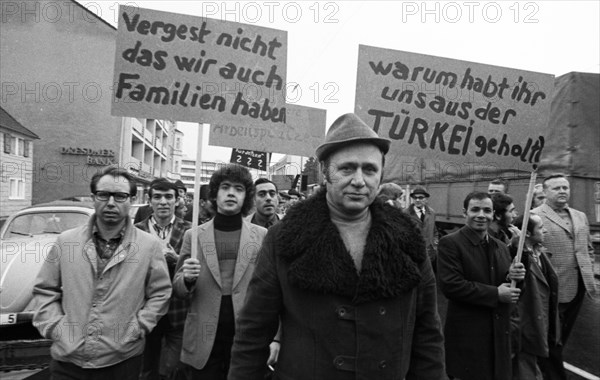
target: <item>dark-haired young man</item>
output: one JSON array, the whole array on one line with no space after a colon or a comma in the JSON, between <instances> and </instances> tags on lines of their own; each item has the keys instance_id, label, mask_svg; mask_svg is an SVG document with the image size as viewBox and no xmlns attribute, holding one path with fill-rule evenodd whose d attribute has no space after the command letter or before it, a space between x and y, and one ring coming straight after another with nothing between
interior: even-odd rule
<instances>
[{"instance_id":1,"label":"dark-haired young man","mask_svg":"<svg viewBox=\"0 0 600 380\"><path fill-rule=\"evenodd\" d=\"M175 216L175 208L178 201L179 193L176 185L165 178L157 178L150 183L149 194L149 201L152 208L152 214L134 226L158 238L164 245L166 259L171 280L179 257L185 231L191 228L191 223ZM172 297L167 315L163 316L154 330L148 335L145 348L140 380L158 380L162 378L171 378L178 364L182 345L183 327L188 306L186 301ZM164 337L164 351L162 342ZM161 362L161 350L163 359Z\"/></svg>"},{"instance_id":2,"label":"dark-haired young man","mask_svg":"<svg viewBox=\"0 0 600 380\"><path fill-rule=\"evenodd\" d=\"M255 198L254 198L256 210L255 212L247 216L247 220L254 224L267 228L267 229L279 222L284 216L277 213L278 202L279 203L277 186L271 181L265 178L259 178L254 182L255 190Z\"/></svg>"},{"instance_id":3,"label":"dark-haired young man","mask_svg":"<svg viewBox=\"0 0 600 380\"><path fill-rule=\"evenodd\" d=\"M488 232L491 236L503 242L507 245L512 244L513 239L517 239L520 235L520 231L512 224L517 215L515 206L512 197L503 193L493 193L491 197L493 205L493 219L490 224Z\"/></svg>"},{"instance_id":4,"label":"dark-haired young man","mask_svg":"<svg viewBox=\"0 0 600 380\"><path fill-rule=\"evenodd\" d=\"M510 324L511 303L517 303L521 289L510 287L510 280L522 280L526 274L522 263L512 264L507 245L488 234L488 228L493 216L493 205L489 193L473 192L466 196L463 204L466 223L461 229L440 239L438 249L438 277L441 290L448 299L448 309L444 328L447 372L450 376L465 380L512 380Z\"/></svg>"},{"instance_id":5,"label":"dark-haired young man","mask_svg":"<svg viewBox=\"0 0 600 380\"><path fill-rule=\"evenodd\" d=\"M171 283L161 243L149 234L134 227L128 214L131 202L137 190L134 180L124 168L108 167L92 177L90 186L95 210L87 225L63 232L52 247L36 279L33 293L37 308L33 322L44 338L52 339L50 371L53 379L115 379L138 380L145 338L155 326L160 318L166 313L171 292Z\"/></svg>"},{"instance_id":6,"label":"dark-haired young man","mask_svg":"<svg viewBox=\"0 0 600 380\"><path fill-rule=\"evenodd\" d=\"M173 285L176 296L189 299L191 303L185 324L181 360L184 364L184 371L187 379L214 379L224 380L227 376L237 317L245 301L247 287L254 270L257 254L267 230L244 220L243 216L248 212L252 205L254 189L251 175L247 169L238 165L230 164L222 167L213 174L209 183L209 196L217 213L214 219L197 227L198 239L198 252L192 252L192 230L186 232Z\"/></svg>"}]
</instances>

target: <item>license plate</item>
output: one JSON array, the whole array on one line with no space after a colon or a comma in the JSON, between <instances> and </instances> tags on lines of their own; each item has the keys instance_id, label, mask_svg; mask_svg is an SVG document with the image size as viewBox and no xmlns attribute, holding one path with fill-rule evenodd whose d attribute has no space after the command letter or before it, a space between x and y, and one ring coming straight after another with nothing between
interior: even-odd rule
<instances>
[{"instance_id":1,"label":"license plate","mask_svg":"<svg viewBox=\"0 0 600 380\"><path fill-rule=\"evenodd\" d=\"M0 314L0 325L9 325L16 324L17 322L17 314L15 313L12 313L8 314Z\"/></svg>"}]
</instances>

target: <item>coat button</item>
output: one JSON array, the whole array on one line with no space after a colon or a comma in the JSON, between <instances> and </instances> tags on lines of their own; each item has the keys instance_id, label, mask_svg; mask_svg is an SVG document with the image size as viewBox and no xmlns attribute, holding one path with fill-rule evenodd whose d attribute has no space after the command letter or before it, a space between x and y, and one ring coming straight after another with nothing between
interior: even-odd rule
<instances>
[{"instance_id":1,"label":"coat button","mask_svg":"<svg viewBox=\"0 0 600 380\"><path fill-rule=\"evenodd\" d=\"M339 368L340 367L344 364L344 359L340 357L338 357L334 359L334 362L335 366Z\"/></svg>"},{"instance_id":2,"label":"coat button","mask_svg":"<svg viewBox=\"0 0 600 380\"><path fill-rule=\"evenodd\" d=\"M386 313L386 308L384 307L380 307L379 310L379 314L381 315L385 315Z\"/></svg>"},{"instance_id":3,"label":"coat button","mask_svg":"<svg viewBox=\"0 0 600 380\"><path fill-rule=\"evenodd\" d=\"M346 313L346 309L344 307L340 307L337 312L340 317L344 317Z\"/></svg>"},{"instance_id":4,"label":"coat button","mask_svg":"<svg viewBox=\"0 0 600 380\"><path fill-rule=\"evenodd\" d=\"M387 364L385 360L384 360L380 362L378 366L381 369L385 369L387 366Z\"/></svg>"}]
</instances>

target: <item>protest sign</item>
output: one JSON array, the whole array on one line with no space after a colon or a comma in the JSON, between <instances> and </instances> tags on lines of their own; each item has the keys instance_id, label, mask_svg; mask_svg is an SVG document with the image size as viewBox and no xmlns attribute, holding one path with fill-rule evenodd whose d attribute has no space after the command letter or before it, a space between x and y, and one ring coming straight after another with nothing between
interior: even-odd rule
<instances>
[{"instance_id":1,"label":"protest sign","mask_svg":"<svg viewBox=\"0 0 600 380\"><path fill-rule=\"evenodd\" d=\"M309 157L314 155L316 149L324 139L326 127L326 110L289 104L286 106L287 115L285 124L278 124L267 127L250 123L240 126L219 123L211 126L209 137L209 144L212 145L288 154Z\"/></svg>"},{"instance_id":2,"label":"protest sign","mask_svg":"<svg viewBox=\"0 0 600 380\"><path fill-rule=\"evenodd\" d=\"M294 175L271 175L271 180L276 186L279 191L286 190L290 190L292 187L292 183L295 177Z\"/></svg>"},{"instance_id":3,"label":"protest sign","mask_svg":"<svg viewBox=\"0 0 600 380\"><path fill-rule=\"evenodd\" d=\"M230 163L236 163L249 168L253 168L258 170L267 171L268 158L266 152L262 152L249 150L233 149L232 154L230 159Z\"/></svg>"},{"instance_id":4,"label":"protest sign","mask_svg":"<svg viewBox=\"0 0 600 380\"><path fill-rule=\"evenodd\" d=\"M287 51L287 32L279 30L232 22L184 15L126 6L120 6L115 58L114 91L111 115L210 123L218 122L233 125L244 125L248 123L265 128L286 122L285 92Z\"/></svg>"},{"instance_id":5,"label":"protest sign","mask_svg":"<svg viewBox=\"0 0 600 380\"><path fill-rule=\"evenodd\" d=\"M445 174L434 172L445 168L435 165L440 162L455 169L461 165L476 172L482 164L498 169L510 168L530 171L537 166L543 149L555 79L551 75L457 60L360 45L359 52L355 112L381 136L391 140L392 144L386 160L386 177L405 180L407 167L421 165L427 161L426 172L418 172L410 179L418 181Z\"/></svg>"}]
</instances>

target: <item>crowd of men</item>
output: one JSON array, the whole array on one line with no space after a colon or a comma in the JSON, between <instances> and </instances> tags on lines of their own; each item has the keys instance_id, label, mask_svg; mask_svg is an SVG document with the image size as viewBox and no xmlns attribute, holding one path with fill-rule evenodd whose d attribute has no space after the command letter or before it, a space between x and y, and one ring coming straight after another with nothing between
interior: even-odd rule
<instances>
[{"instance_id":1,"label":"crowd of men","mask_svg":"<svg viewBox=\"0 0 600 380\"><path fill-rule=\"evenodd\" d=\"M470 192L464 199L465 226L440 238L426 188L418 185L409 193L413 203L404 209L400 207L401 186L381 183L389 140L381 138L353 113L336 119L316 153L325 179L319 191L303 200L299 193L285 214L281 214L278 186L263 177L254 182L247 168L232 164L221 167L200 191L197 226L192 227L194 211L184 200L186 188L161 177L151 182L148 193L148 208L134 224L127 215L138 188L128 171L112 166L92 177L90 185L95 211L88 224L60 234L35 282L34 297L38 307L33 322L43 336L52 340L50 369L53 379L267 379L456 379L465 380L566 379L561 355L586 293L595 295L589 228L585 214L569 207L569 181L564 175L547 176L535 194L532 213L527 221L518 216L505 183L493 180L487 192ZM442 323L438 310L437 286L448 300L447 319ZM519 235L526 234L522 261L515 260Z\"/></svg>"}]
</instances>

